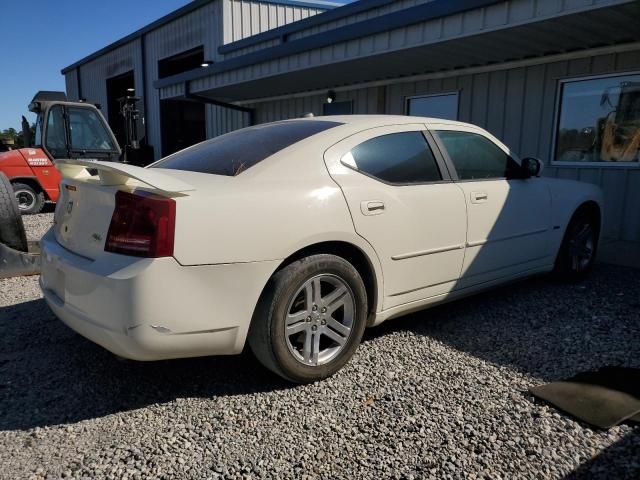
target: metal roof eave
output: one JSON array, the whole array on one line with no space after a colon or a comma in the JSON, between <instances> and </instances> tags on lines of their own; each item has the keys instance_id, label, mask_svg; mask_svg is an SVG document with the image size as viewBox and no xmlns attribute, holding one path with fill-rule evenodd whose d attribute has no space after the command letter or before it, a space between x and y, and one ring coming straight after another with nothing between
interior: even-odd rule
<instances>
[{"instance_id":1,"label":"metal roof eave","mask_svg":"<svg viewBox=\"0 0 640 480\"><path fill-rule=\"evenodd\" d=\"M154 88L160 88L175 84L198 79L232 70L331 45L419 23L484 7L501 2L503 0L434 0L431 2L412 7L378 17L334 29L329 32L323 32L236 57L203 68L199 68L154 81Z\"/></svg>"},{"instance_id":2,"label":"metal roof eave","mask_svg":"<svg viewBox=\"0 0 640 480\"><path fill-rule=\"evenodd\" d=\"M195 0L182 7L164 16L142 28L112 43L60 70L63 75L76 68L90 61L100 57L119 47L127 44L157 29L166 24L192 12L216 0ZM327 2L310 0L256 0L257 2L292 6L330 10L338 7L339 4L328 1Z\"/></svg>"},{"instance_id":3,"label":"metal roof eave","mask_svg":"<svg viewBox=\"0 0 640 480\"><path fill-rule=\"evenodd\" d=\"M225 101L250 103L254 99L287 96L297 93L343 88L355 85L386 84L404 78L443 74L449 76L466 69L499 68L506 63L524 61L542 62L541 57L551 58L555 55L569 54L581 58L582 52L609 46L616 51L632 51L640 41L640 30L635 28L640 8L637 2L625 2L603 9L591 9L545 18L535 22L514 24L509 27L478 31L472 34L436 42L416 45L398 50L381 51L377 54L338 59L331 63L310 64L300 69L273 71L268 75L256 77L242 75L234 81L216 82L214 75L192 85L188 81L164 86L160 90L162 98L177 98L181 96L180 88L186 85L194 88L198 95Z\"/></svg>"},{"instance_id":4,"label":"metal roof eave","mask_svg":"<svg viewBox=\"0 0 640 480\"><path fill-rule=\"evenodd\" d=\"M321 15L316 15L272 29L229 43L219 46L217 51L221 54L227 54L241 49L259 44L267 41L284 37L300 31L364 12L393 3L396 0L359 0L322 13Z\"/></svg>"}]
</instances>

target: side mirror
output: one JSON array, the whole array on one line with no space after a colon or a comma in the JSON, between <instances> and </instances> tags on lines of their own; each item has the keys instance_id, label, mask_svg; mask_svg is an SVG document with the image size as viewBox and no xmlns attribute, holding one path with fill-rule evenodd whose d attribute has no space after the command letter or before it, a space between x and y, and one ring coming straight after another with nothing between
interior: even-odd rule
<instances>
[{"instance_id":1,"label":"side mirror","mask_svg":"<svg viewBox=\"0 0 640 480\"><path fill-rule=\"evenodd\" d=\"M521 165L525 178L539 177L542 171L543 171L544 165L542 161L536 158L532 157L528 157L523 159Z\"/></svg>"}]
</instances>

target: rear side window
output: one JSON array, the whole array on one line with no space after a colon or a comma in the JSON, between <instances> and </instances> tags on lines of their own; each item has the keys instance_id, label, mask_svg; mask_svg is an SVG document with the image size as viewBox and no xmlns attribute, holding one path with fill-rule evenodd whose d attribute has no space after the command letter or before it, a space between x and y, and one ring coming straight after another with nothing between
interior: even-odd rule
<instances>
[{"instance_id":1,"label":"rear side window","mask_svg":"<svg viewBox=\"0 0 640 480\"><path fill-rule=\"evenodd\" d=\"M341 159L344 163L366 174L388 183L397 184L410 184L440 181L442 178L434 156L422 133L416 131L384 135L365 141L354 148Z\"/></svg>"},{"instance_id":2,"label":"rear side window","mask_svg":"<svg viewBox=\"0 0 640 480\"><path fill-rule=\"evenodd\" d=\"M436 131L435 134L446 150L456 170L460 180L472 180L506 178L512 176L512 172L518 172L518 164L506 153L489 139L481 135L469 132L455 131Z\"/></svg>"},{"instance_id":3,"label":"rear side window","mask_svg":"<svg viewBox=\"0 0 640 480\"><path fill-rule=\"evenodd\" d=\"M270 156L300 141L318 133L342 124L338 122L311 120L300 120L265 124L241 129L198 144L171 155L154 164L152 168L160 168L181 170L229 176L236 176Z\"/></svg>"}]
</instances>

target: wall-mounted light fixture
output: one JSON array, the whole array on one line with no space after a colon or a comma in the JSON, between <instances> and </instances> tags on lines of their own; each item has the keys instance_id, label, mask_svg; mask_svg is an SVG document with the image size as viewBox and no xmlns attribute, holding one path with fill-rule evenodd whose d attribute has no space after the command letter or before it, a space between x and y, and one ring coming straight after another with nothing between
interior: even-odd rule
<instances>
[{"instance_id":1,"label":"wall-mounted light fixture","mask_svg":"<svg viewBox=\"0 0 640 480\"><path fill-rule=\"evenodd\" d=\"M204 68L208 67L213 64L213 62L208 60L206 60L201 63L201 67Z\"/></svg>"},{"instance_id":2,"label":"wall-mounted light fixture","mask_svg":"<svg viewBox=\"0 0 640 480\"><path fill-rule=\"evenodd\" d=\"M326 103L328 103L330 104L334 102L336 97L336 93L332 90L329 90L327 94Z\"/></svg>"}]
</instances>

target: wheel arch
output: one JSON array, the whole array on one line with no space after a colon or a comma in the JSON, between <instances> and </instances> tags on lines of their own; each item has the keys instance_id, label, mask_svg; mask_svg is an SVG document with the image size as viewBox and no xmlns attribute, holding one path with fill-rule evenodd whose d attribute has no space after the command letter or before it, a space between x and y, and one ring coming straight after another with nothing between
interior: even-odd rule
<instances>
[{"instance_id":1,"label":"wheel arch","mask_svg":"<svg viewBox=\"0 0 640 480\"><path fill-rule=\"evenodd\" d=\"M371 325L375 318L379 305L382 279L381 273L377 271L374 260L361 248L353 243L342 240L332 240L330 241L322 241L304 246L285 258L278 266L275 270L272 275L294 262L302 258L318 254L331 254L343 258L353 265L361 276L364 283L367 295L368 315L368 320L367 325ZM266 284L260 297L262 297L267 286Z\"/></svg>"},{"instance_id":2,"label":"wheel arch","mask_svg":"<svg viewBox=\"0 0 640 480\"><path fill-rule=\"evenodd\" d=\"M601 205L597 201L593 200L586 200L581 203L574 211L570 219L570 221L578 214L584 211L592 215L597 222L596 224L598 229L598 235L600 235L602 228L602 214Z\"/></svg>"}]
</instances>

